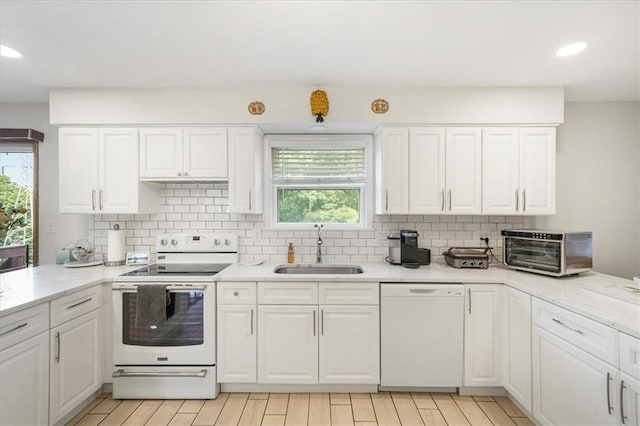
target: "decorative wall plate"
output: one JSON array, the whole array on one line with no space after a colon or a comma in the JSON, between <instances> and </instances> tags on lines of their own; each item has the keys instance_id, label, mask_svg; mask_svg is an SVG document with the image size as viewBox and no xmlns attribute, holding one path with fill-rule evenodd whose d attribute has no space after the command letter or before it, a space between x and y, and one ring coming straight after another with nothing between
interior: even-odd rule
<instances>
[{"instance_id":1,"label":"decorative wall plate","mask_svg":"<svg viewBox=\"0 0 640 426\"><path fill-rule=\"evenodd\" d=\"M385 100L380 98L375 100L371 103L371 109L374 113L379 114L383 114L387 112L389 108L389 102Z\"/></svg>"},{"instance_id":2,"label":"decorative wall plate","mask_svg":"<svg viewBox=\"0 0 640 426\"><path fill-rule=\"evenodd\" d=\"M248 111L253 115L259 115L263 114L265 110L265 106L262 102L256 101L252 102L248 105Z\"/></svg>"}]
</instances>

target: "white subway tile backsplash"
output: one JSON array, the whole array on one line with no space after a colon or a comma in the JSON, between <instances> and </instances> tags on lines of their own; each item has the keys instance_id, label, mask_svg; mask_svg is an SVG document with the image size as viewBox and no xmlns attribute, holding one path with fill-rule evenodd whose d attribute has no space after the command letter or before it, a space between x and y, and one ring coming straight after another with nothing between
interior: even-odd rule
<instances>
[{"instance_id":1,"label":"white subway tile backsplash","mask_svg":"<svg viewBox=\"0 0 640 426\"><path fill-rule=\"evenodd\" d=\"M294 244L296 262L315 263L317 235L317 230L282 230L264 229L263 215L251 215L228 213L228 185L224 183L165 183L160 186L161 201L159 213L135 215L128 214L112 215L95 215L89 225L89 233L98 253L107 253L107 231L117 223L126 233L126 250L147 251L155 255L155 238L159 233L180 232L202 233L227 231L239 235L239 254L279 263L286 262L288 242ZM527 227L530 220L524 216L388 215L374 215L371 229L359 231L322 230L324 262L355 263L382 262L388 254L387 233L404 229L416 229L419 233L419 246L431 248L432 262L443 262L442 252L451 246L481 246L483 242L477 241L477 231L488 232L495 256L501 257L502 241L499 230Z\"/></svg>"}]
</instances>

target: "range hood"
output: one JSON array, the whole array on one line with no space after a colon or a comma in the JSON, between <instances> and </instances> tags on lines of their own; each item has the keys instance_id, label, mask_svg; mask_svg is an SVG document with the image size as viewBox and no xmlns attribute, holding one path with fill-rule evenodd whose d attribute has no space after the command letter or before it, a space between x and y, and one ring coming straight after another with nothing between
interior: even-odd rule
<instances>
[{"instance_id":1,"label":"range hood","mask_svg":"<svg viewBox=\"0 0 640 426\"><path fill-rule=\"evenodd\" d=\"M0 142L44 142L44 133L37 131L33 129L18 129L0 128Z\"/></svg>"}]
</instances>

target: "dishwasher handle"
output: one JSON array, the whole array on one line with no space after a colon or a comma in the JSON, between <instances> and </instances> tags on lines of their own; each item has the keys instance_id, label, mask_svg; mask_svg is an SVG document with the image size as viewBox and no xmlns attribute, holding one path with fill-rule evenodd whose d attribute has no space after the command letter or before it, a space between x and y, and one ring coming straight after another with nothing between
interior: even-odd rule
<instances>
[{"instance_id":1,"label":"dishwasher handle","mask_svg":"<svg viewBox=\"0 0 640 426\"><path fill-rule=\"evenodd\" d=\"M385 298L388 297L464 297L464 287L462 284L454 283L448 284L450 283L413 283L409 284L405 283L382 283L381 288L381 297Z\"/></svg>"}]
</instances>

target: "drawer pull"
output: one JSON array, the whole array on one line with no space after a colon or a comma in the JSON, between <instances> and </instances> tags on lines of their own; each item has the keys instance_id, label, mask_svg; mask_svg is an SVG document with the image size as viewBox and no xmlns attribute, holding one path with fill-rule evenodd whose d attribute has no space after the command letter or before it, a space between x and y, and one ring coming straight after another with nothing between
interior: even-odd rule
<instances>
[{"instance_id":1,"label":"drawer pull","mask_svg":"<svg viewBox=\"0 0 640 426\"><path fill-rule=\"evenodd\" d=\"M239 292L238 291L234 291L233 294L234 296L238 296L239 294Z\"/></svg>"},{"instance_id":2,"label":"drawer pull","mask_svg":"<svg viewBox=\"0 0 640 426\"><path fill-rule=\"evenodd\" d=\"M620 393L620 411L621 421L624 426L626 423L626 419L629 417L624 414L624 390L626 387L625 383L624 385L624 380L621 380Z\"/></svg>"},{"instance_id":3,"label":"drawer pull","mask_svg":"<svg viewBox=\"0 0 640 426\"><path fill-rule=\"evenodd\" d=\"M71 305L66 308L67 310L72 309L76 307L86 303L92 300L92 298L88 298L88 299L82 301L75 304Z\"/></svg>"},{"instance_id":4,"label":"drawer pull","mask_svg":"<svg viewBox=\"0 0 640 426\"><path fill-rule=\"evenodd\" d=\"M584 333L583 331L579 329L573 328L565 324L561 321L555 318L552 318L553 321L566 328L570 330L579 334L584 335Z\"/></svg>"},{"instance_id":5,"label":"drawer pull","mask_svg":"<svg viewBox=\"0 0 640 426\"><path fill-rule=\"evenodd\" d=\"M0 333L0 336L3 336L20 329L27 326L29 324L27 323L23 323L11 329L4 332Z\"/></svg>"},{"instance_id":6,"label":"drawer pull","mask_svg":"<svg viewBox=\"0 0 640 426\"><path fill-rule=\"evenodd\" d=\"M138 372L132 371L133 372L128 372L122 369L119 369L112 373L112 377L116 378L121 377L206 377L207 373L207 369L203 369L198 371L173 371L162 372L150 371L146 372L142 371Z\"/></svg>"},{"instance_id":7,"label":"drawer pull","mask_svg":"<svg viewBox=\"0 0 640 426\"><path fill-rule=\"evenodd\" d=\"M607 403L608 413L610 416L613 408L611 405L610 396L610 382L614 379L610 376L612 375L608 372L607 373L607 380L606 384L607 388Z\"/></svg>"}]
</instances>

